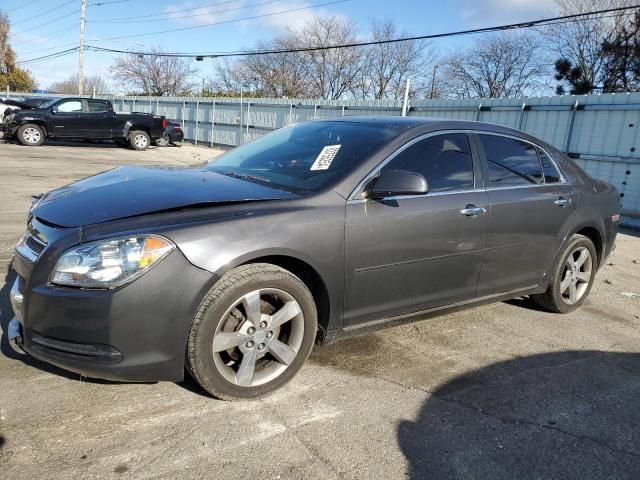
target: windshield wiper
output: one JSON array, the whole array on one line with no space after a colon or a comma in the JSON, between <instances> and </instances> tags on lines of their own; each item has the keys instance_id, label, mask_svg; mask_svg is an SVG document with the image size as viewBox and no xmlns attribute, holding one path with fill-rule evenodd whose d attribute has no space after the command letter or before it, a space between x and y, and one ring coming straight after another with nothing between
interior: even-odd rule
<instances>
[{"instance_id":1,"label":"windshield wiper","mask_svg":"<svg viewBox=\"0 0 640 480\"><path fill-rule=\"evenodd\" d=\"M263 182L272 183L268 178L249 174L242 174L235 172L220 172L221 174L235 178L246 180L254 180L259 182Z\"/></svg>"}]
</instances>

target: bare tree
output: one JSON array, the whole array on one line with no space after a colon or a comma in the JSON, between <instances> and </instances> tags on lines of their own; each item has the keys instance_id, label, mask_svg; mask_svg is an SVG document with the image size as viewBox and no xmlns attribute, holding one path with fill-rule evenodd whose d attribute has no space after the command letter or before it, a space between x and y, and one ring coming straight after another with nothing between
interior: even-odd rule
<instances>
[{"instance_id":1,"label":"bare tree","mask_svg":"<svg viewBox=\"0 0 640 480\"><path fill-rule=\"evenodd\" d=\"M364 65L363 56L356 48L322 49L303 52L303 64L306 70L306 75L311 87L310 93L314 96L326 99L338 99L350 90L352 85L361 74ZM327 47L340 44L348 44L357 42L356 27L354 22L335 16L315 18L303 26L298 33L300 45L304 47Z\"/></svg>"},{"instance_id":2,"label":"bare tree","mask_svg":"<svg viewBox=\"0 0 640 480\"><path fill-rule=\"evenodd\" d=\"M562 94L569 87L570 93L582 94L591 93L602 86L604 74L603 70L605 58L602 54L602 44L613 35L616 27L615 15L601 15L576 19L570 22L552 25L542 30L547 39L548 47L555 56L556 66L556 80L561 82L557 89L557 93ZM631 5L637 2L631 0L556 0L559 15L567 15Z\"/></svg>"},{"instance_id":3,"label":"bare tree","mask_svg":"<svg viewBox=\"0 0 640 480\"><path fill-rule=\"evenodd\" d=\"M539 43L533 34L509 32L480 38L474 47L451 56L444 61L440 81L449 96L468 98L479 97L484 98L515 97L533 93L543 86L543 80L548 73L548 67L541 55Z\"/></svg>"},{"instance_id":4,"label":"bare tree","mask_svg":"<svg viewBox=\"0 0 640 480\"><path fill-rule=\"evenodd\" d=\"M74 95L78 93L78 74L76 73L63 80L50 85L48 90L54 93ZM97 75L86 77L83 78L83 91L89 94L93 93L95 88L95 94L102 94L109 93L109 86L103 78Z\"/></svg>"},{"instance_id":5,"label":"bare tree","mask_svg":"<svg viewBox=\"0 0 640 480\"><path fill-rule=\"evenodd\" d=\"M151 55L124 54L116 59L111 67L111 72L116 80L120 81L126 87L132 90L146 95L161 96L176 96L189 94L196 85L194 77L197 71L189 61L182 58L153 55L164 53L160 48L154 48Z\"/></svg>"},{"instance_id":6,"label":"bare tree","mask_svg":"<svg viewBox=\"0 0 640 480\"><path fill-rule=\"evenodd\" d=\"M412 93L425 88L429 74L435 62L435 54L428 43L417 41L378 44L368 47L364 53L364 65L360 79L354 87L354 95L366 98L382 99L387 98L398 98L402 97L407 79L411 78ZM371 41L382 41L409 36L408 32L399 30L396 24L391 20L371 20Z\"/></svg>"}]
</instances>

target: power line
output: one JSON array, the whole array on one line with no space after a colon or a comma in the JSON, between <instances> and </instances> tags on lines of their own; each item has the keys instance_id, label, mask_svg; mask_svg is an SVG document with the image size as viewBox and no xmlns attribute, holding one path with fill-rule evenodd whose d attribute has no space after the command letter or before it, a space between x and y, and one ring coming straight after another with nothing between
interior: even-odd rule
<instances>
[{"instance_id":1,"label":"power line","mask_svg":"<svg viewBox=\"0 0 640 480\"><path fill-rule=\"evenodd\" d=\"M10 10L6 11L6 13L11 13L20 9L31 5L40 0L32 0L32 1L25 3L17 7Z\"/></svg>"},{"instance_id":2,"label":"power line","mask_svg":"<svg viewBox=\"0 0 640 480\"><path fill-rule=\"evenodd\" d=\"M87 6L102 6L112 4L128 2L132 0L112 0L110 1L101 1L92 3L88 3Z\"/></svg>"},{"instance_id":3,"label":"power line","mask_svg":"<svg viewBox=\"0 0 640 480\"><path fill-rule=\"evenodd\" d=\"M35 19L46 15L70 4L75 2L77 0L69 0L69 1L49 10L46 11L34 16L32 16L24 20L17 22L13 22L13 26L23 23L28 22Z\"/></svg>"},{"instance_id":4,"label":"power line","mask_svg":"<svg viewBox=\"0 0 640 480\"><path fill-rule=\"evenodd\" d=\"M72 12L70 12L59 17L57 17L46 22L30 28L26 30L21 30L15 33L19 34L26 33L27 33L56 22L59 20L66 18L78 12L75 10Z\"/></svg>"},{"instance_id":5,"label":"power line","mask_svg":"<svg viewBox=\"0 0 640 480\"><path fill-rule=\"evenodd\" d=\"M618 16L626 13L620 13L628 10L640 8L640 4L635 6L620 7L589 12L554 17L524 22L442 33L363 42L315 47L305 47L289 49L281 49L246 51L239 51L191 54L183 53L166 53L131 51L92 46L88 46L91 50L115 53L127 53L137 55L196 58L194 57L209 58L247 56L254 56L272 54L294 53L357 47L413 41L434 39L482 33L487 33L521 29L575 22L579 19L587 18L592 16L618 12Z\"/></svg>"},{"instance_id":6,"label":"power line","mask_svg":"<svg viewBox=\"0 0 640 480\"><path fill-rule=\"evenodd\" d=\"M213 6L217 6L225 4L236 3L240 0L225 0L227 1L218 2L191 8L184 9L158 14L152 14L148 15L136 16L138 18L154 18L162 16L172 15L178 13L199 10ZM129 20L131 16L126 16L124 17L116 17L108 19L97 20L93 23L108 23L123 20ZM127 0L117 0L120 1L129 1Z\"/></svg>"},{"instance_id":7,"label":"power line","mask_svg":"<svg viewBox=\"0 0 640 480\"><path fill-rule=\"evenodd\" d=\"M78 46L72 48L58 52L26 60L17 62L16 63L20 64L24 64L36 62L41 60L45 60L49 59L56 58L70 54L75 52L79 50Z\"/></svg>"},{"instance_id":8,"label":"power line","mask_svg":"<svg viewBox=\"0 0 640 480\"><path fill-rule=\"evenodd\" d=\"M347 2L348 0L335 0L333 1L302 7L284 10L276 12L248 17L194 26L145 33L141 34L110 37L103 39L104 41L132 38L136 38L174 32L204 28L217 25L233 23L278 15L282 14L311 9L313 8Z\"/></svg>"},{"instance_id":9,"label":"power line","mask_svg":"<svg viewBox=\"0 0 640 480\"><path fill-rule=\"evenodd\" d=\"M622 7L542 19L524 22L501 25L497 26L443 33L374 41L335 45L320 47L309 47L292 49L250 51L241 51L210 53L163 53L131 51L92 46L88 46L85 48L98 52L121 53L139 55L193 58L197 57L216 58L221 57L250 56L283 53L293 53L309 51L327 50L403 42L484 33L531 28L538 26L544 26L575 22L579 20L598 15L602 18L608 18L602 14L619 12L615 15L609 15L608 17L625 15L624 11L640 8L640 4L635 6ZM58 55L67 55L79 49L79 47L74 48L19 62L20 64L53 58Z\"/></svg>"},{"instance_id":10,"label":"power line","mask_svg":"<svg viewBox=\"0 0 640 480\"><path fill-rule=\"evenodd\" d=\"M193 14L181 16L173 16L165 18L149 18L138 20L127 20L109 21L103 20L87 21L91 23L109 23L113 24L120 23L143 23L163 21L170 21L201 16L206 13L196 13L198 14ZM207 11L206 14L216 14L247 9L248 8L281 2L283 0L268 0L260 2L228 9L212 11ZM227 1L222 3L228 3Z\"/></svg>"}]
</instances>

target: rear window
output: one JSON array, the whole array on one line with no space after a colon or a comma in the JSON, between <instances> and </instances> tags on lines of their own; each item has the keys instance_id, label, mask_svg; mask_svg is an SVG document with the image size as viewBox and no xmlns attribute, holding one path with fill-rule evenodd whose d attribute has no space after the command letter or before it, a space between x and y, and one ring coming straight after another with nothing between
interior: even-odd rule
<instances>
[{"instance_id":1,"label":"rear window","mask_svg":"<svg viewBox=\"0 0 640 480\"><path fill-rule=\"evenodd\" d=\"M536 147L529 143L512 138L493 135L483 134L479 135L487 161L491 186L502 186L539 184L543 183L544 179L540 161Z\"/></svg>"},{"instance_id":2,"label":"rear window","mask_svg":"<svg viewBox=\"0 0 640 480\"><path fill-rule=\"evenodd\" d=\"M93 100L87 100L88 112L90 113L94 113L105 112L108 110L107 103L105 102Z\"/></svg>"},{"instance_id":3,"label":"rear window","mask_svg":"<svg viewBox=\"0 0 640 480\"><path fill-rule=\"evenodd\" d=\"M552 161L546 153L540 149L537 149L543 171L545 183L557 183L561 181L561 176L559 172Z\"/></svg>"}]
</instances>

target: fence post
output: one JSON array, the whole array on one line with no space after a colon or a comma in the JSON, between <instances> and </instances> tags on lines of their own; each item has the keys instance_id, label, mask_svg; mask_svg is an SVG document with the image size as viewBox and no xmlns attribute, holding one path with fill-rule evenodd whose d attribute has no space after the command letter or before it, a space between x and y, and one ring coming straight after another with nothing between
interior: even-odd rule
<instances>
[{"instance_id":1,"label":"fence post","mask_svg":"<svg viewBox=\"0 0 640 480\"><path fill-rule=\"evenodd\" d=\"M345 105L342 105L341 114L341 116L344 116L345 109Z\"/></svg>"},{"instance_id":2,"label":"fence post","mask_svg":"<svg viewBox=\"0 0 640 480\"><path fill-rule=\"evenodd\" d=\"M123 95L122 102L122 110L124 113L125 109L125 98Z\"/></svg>"},{"instance_id":3,"label":"fence post","mask_svg":"<svg viewBox=\"0 0 640 480\"><path fill-rule=\"evenodd\" d=\"M137 98L137 95L136 97L135 95L133 100L131 112L134 112L135 110L135 106Z\"/></svg>"},{"instance_id":4,"label":"fence post","mask_svg":"<svg viewBox=\"0 0 640 480\"><path fill-rule=\"evenodd\" d=\"M292 120L292 114L293 104L294 103L290 102L289 115L288 125L291 125L293 123Z\"/></svg>"},{"instance_id":5,"label":"fence post","mask_svg":"<svg viewBox=\"0 0 640 480\"><path fill-rule=\"evenodd\" d=\"M156 107L155 114L158 115L159 115L159 100L160 99L156 98Z\"/></svg>"},{"instance_id":6,"label":"fence post","mask_svg":"<svg viewBox=\"0 0 640 480\"><path fill-rule=\"evenodd\" d=\"M526 102L522 104L521 111L518 128L520 130L522 130L522 127L524 122L525 110L527 105Z\"/></svg>"},{"instance_id":7,"label":"fence post","mask_svg":"<svg viewBox=\"0 0 640 480\"><path fill-rule=\"evenodd\" d=\"M182 120L182 127L183 133L186 139L185 120L185 114L186 102L187 101L183 100L182 110L181 114Z\"/></svg>"},{"instance_id":8,"label":"fence post","mask_svg":"<svg viewBox=\"0 0 640 480\"><path fill-rule=\"evenodd\" d=\"M575 104L573 105L571 113L569 126L565 143L564 153L568 153L571 141L572 133L574 125L576 113L578 109L579 105L579 100L576 100Z\"/></svg>"},{"instance_id":9,"label":"fence post","mask_svg":"<svg viewBox=\"0 0 640 480\"><path fill-rule=\"evenodd\" d=\"M199 100L197 100L196 103L196 119L195 124L196 122L195 129L195 145L199 144L198 143L198 139L199 121Z\"/></svg>"},{"instance_id":10,"label":"fence post","mask_svg":"<svg viewBox=\"0 0 640 480\"><path fill-rule=\"evenodd\" d=\"M317 115L317 110L318 106L316 103L314 106L313 120L315 120Z\"/></svg>"},{"instance_id":11,"label":"fence post","mask_svg":"<svg viewBox=\"0 0 640 480\"><path fill-rule=\"evenodd\" d=\"M210 146L213 147L214 141L214 135L215 115L216 103L214 99L212 104L211 123L211 137Z\"/></svg>"},{"instance_id":12,"label":"fence post","mask_svg":"<svg viewBox=\"0 0 640 480\"><path fill-rule=\"evenodd\" d=\"M8 85L6 87L6 98L9 99L10 93L10 89Z\"/></svg>"},{"instance_id":13,"label":"fence post","mask_svg":"<svg viewBox=\"0 0 640 480\"><path fill-rule=\"evenodd\" d=\"M250 111L251 101L247 102L247 112L246 123L246 134L248 138L249 131L250 113Z\"/></svg>"},{"instance_id":14,"label":"fence post","mask_svg":"<svg viewBox=\"0 0 640 480\"><path fill-rule=\"evenodd\" d=\"M479 103L476 114L476 121L479 121L480 117L480 115L482 107L482 103Z\"/></svg>"},{"instance_id":15,"label":"fence post","mask_svg":"<svg viewBox=\"0 0 640 480\"><path fill-rule=\"evenodd\" d=\"M410 86L410 78L407 78L402 108L402 116L406 116L407 111L408 101Z\"/></svg>"}]
</instances>

